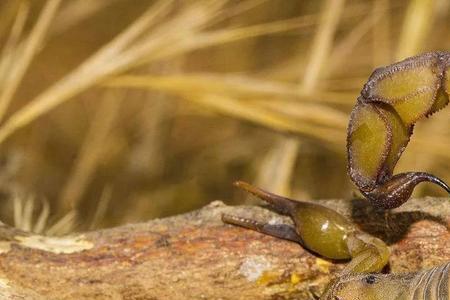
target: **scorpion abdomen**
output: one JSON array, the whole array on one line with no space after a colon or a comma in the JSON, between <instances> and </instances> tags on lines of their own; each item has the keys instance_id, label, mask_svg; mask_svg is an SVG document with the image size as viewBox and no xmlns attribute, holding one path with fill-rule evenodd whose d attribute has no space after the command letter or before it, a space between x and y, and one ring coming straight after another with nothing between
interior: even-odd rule
<instances>
[{"instance_id":1,"label":"scorpion abdomen","mask_svg":"<svg viewBox=\"0 0 450 300\"><path fill-rule=\"evenodd\" d=\"M450 284L450 262L444 265L439 266L429 270L418 273L415 279L411 284L411 293L412 291L411 299L414 300L446 300L450 299L450 290L449 292Z\"/></svg>"}]
</instances>

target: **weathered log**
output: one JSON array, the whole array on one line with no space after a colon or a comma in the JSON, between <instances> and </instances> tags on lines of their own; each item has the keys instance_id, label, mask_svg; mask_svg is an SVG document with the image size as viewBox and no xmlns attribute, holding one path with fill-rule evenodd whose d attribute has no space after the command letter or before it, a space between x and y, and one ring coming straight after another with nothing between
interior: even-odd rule
<instances>
[{"instance_id":1,"label":"weathered log","mask_svg":"<svg viewBox=\"0 0 450 300\"><path fill-rule=\"evenodd\" d=\"M20 231L5 225L0 226L0 299L264 299L313 299L314 295L319 295L332 276L343 267L344 263L325 260L305 250L299 245L233 226L223 224L220 219L222 213L232 214L276 222L289 220L263 208L255 207L231 207L217 201L197 211L173 217L60 238L43 237ZM326 200L321 203L337 210L350 218L364 230L382 238L391 245L392 253L388 272L400 272L413 271L441 264L450 260L450 203L449 199L424 198L411 200L403 206L388 213L373 210L365 201Z\"/></svg>"}]
</instances>

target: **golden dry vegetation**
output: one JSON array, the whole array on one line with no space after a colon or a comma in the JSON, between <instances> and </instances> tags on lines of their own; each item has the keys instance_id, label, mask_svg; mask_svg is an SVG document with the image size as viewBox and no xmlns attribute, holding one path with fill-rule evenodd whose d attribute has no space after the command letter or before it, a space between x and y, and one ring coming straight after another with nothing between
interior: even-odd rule
<instances>
[{"instance_id":1,"label":"golden dry vegetation","mask_svg":"<svg viewBox=\"0 0 450 300\"><path fill-rule=\"evenodd\" d=\"M346 174L345 138L349 113L362 86L374 68L426 51L450 49L450 0L307 1L285 0L162 0L158 1L94 0L6 0L0 2L0 182L2 197L0 219L21 228L49 234L60 234L111 226L181 213L200 207L218 198L234 204L242 201L243 195L235 192L230 183L237 179L244 179L276 192L303 199L353 197L354 190ZM450 121L447 109L427 120L419 122L412 141L396 169L428 171L450 182ZM436 187L422 185L415 195L444 195Z\"/></svg>"}]
</instances>

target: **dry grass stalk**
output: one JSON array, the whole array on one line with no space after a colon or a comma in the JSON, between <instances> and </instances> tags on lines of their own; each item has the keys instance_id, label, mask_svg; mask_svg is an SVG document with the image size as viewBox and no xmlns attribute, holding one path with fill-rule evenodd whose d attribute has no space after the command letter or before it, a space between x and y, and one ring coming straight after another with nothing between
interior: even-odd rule
<instances>
[{"instance_id":1,"label":"dry grass stalk","mask_svg":"<svg viewBox=\"0 0 450 300\"><path fill-rule=\"evenodd\" d=\"M283 101L304 102L331 104L335 104L345 106L350 106L349 99L355 97L355 93L329 91L318 89L311 93L304 89L296 90L296 84L241 75L225 74L201 73L197 74L183 73L185 74L167 75L122 75L105 80L102 85L109 87L134 88L146 89L162 91L172 93L220 93L229 95L233 97L252 98L266 97L277 98L277 101ZM358 85L364 80L360 78Z\"/></svg>"},{"instance_id":2,"label":"dry grass stalk","mask_svg":"<svg viewBox=\"0 0 450 300\"><path fill-rule=\"evenodd\" d=\"M104 188L102 193L98 202L98 204L91 222L88 229L93 230L97 228L100 227L100 224L104 218L105 218L108 207L112 197L112 192L113 190L111 186L108 186Z\"/></svg>"},{"instance_id":3,"label":"dry grass stalk","mask_svg":"<svg viewBox=\"0 0 450 300\"><path fill-rule=\"evenodd\" d=\"M402 31L397 47L396 54L396 60L404 59L404 58L415 55L420 49L423 49L425 39L430 31L433 20L433 14L435 13L436 5L436 1L432 0L412 0L409 4L403 24Z\"/></svg>"},{"instance_id":4,"label":"dry grass stalk","mask_svg":"<svg viewBox=\"0 0 450 300\"><path fill-rule=\"evenodd\" d=\"M108 150L108 138L115 124L120 111L122 100L121 94L116 94L108 93L102 100L93 118L92 122L73 168L70 176L68 177L67 182L62 189L59 201L62 211L68 211L79 208L79 203L92 178L97 167L102 162L102 158Z\"/></svg>"},{"instance_id":5,"label":"dry grass stalk","mask_svg":"<svg viewBox=\"0 0 450 300\"><path fill-rule=\"evenodd\" d=\"M122 111L124 116L123 125L131 134L112 130L113 138L109 155L119 146L125 159L117 164L125 167L123 176L142 185L126 185L125 197L114 192L102 197L95 214L85 211L72 211L48 232L73 230L77 218L89 219L94 215L92 224L86 223L83 228L98 226L109 204L108 214L121 210L117 198L143 208L137 217L160 216L149 207L166 209L172 201L179 208L178 195L194 186L192 199L203 201L231 193L221 184L241 176L253 177L255 168L259 170L262 185L276 192L289 193L289 183L292 179L307 184L302 175L293 174L298 151L303 153L297 163L303 167L308 155L323 155L331 147L336 154L343 153L348 113L368 75L374 67L391 62L391 57L414 54L420 50L427 38L427 48L448 47L448 39L435 39L429 33L449 34L444 9L439 10L440 19L430 17L431 6L421 11L419 1L384 1L347 3L343 9L344 1L324 1L310 4L289 2L274 9L271 2L266 0L232 1L168 1L156 2L123 30L117 26L113 30L122 32L95 53L67 73L22 107L17 109L0 127L0 141L5 148L20 142L21 134L5 143L6 139L23 127L27 149L25 157L35 162L34 172L28 171L28 186L49 197L51 207L63 207L65 214L72 206L84 210L88 205L84 198L96 201L104 186L116 186L117 182L103 182L101 177L95 177L95 170L99 169L100 143L87 142L92 139L81 134L86 119L83 110L89 105L99 105L98 112L108 115L109 105L98 103L89 93L97 87L109 88L114 95L121 88L133 88ZM13 96L23 99L41 89L27 86L28 71L32 80L39 76L40 61L36 62L37 72L24 65L25 73L16 77L16 88L5 80L8 69L17 65L16 60L23 56L31 38L35 39L28 61L39 52L44 59L55 41L71 39L63 34L69 29L76 33L83 20L93 22L98 15L101 19L116 7L115 1L95 1L90 5L78 0L64 3L54 16L50 28L33 37L36 27L28 35L27 26L29 1L1 4L0 35L9 27L9 35L2 35L5 44L0 61L0 80L12 93L3 113L18 106ZM421 154L424 167L441 176L449 162L448 120L437 115L416 128L415 136L400 167L417 162L408 159L408 155ZM44 232L48 229L48 219L55 219L44 210L29 201L16 206L18 225ZM131 163L143 161L129 156L144 154L147 148L155 153L153 160L161 158L155 166L156 172L144 171L133 173ZM325 161L305 172L313 175L313 169L326 170L320 176L330 176L340 168L344 179L345 166L344 158L338 155L330 159L341 164L331 165ZM288 133L290 139L257 129L258 135L248 134L253 128L230 119L244 120L268 129ZM80 149L78 153L62 150L78 157L73 166L71 157L52 152L58 143ZM62 176L69 178L58 185L64 189L49 189L46 183ZM394 28L403 28L397 50L392 54L389 44L400 37ZM181 69L167 71L166 66L181 59L186 62ZM55 108L73 98L86 100L63 105L57 114L48 114ZM142 130L158 130L165 137L154 139ZM156 101L176 104L160 110L152 104ZM91 128L101 128L101 117L92 120ZM343 180L336 180L334 191L343 191ZM163 202L159 198L167 200L165 205L145 205L145 201ZM41 122L30 126L33 121L45 115ZM403 20L400 16L408 5L408 12ZM270 145L272 151L264 158L264 153ZM45 69L52 73L52 60ZM215 169L215 176L202 177ZM147 119L148 125L134 125ZM306 142L299 149L298 140ZM73 169L73 174L59 169ZM230 118L218 118L219 113ZM316 190L310 197L318 197ZM134 220L131 212L127 220ZM30 15L35 15L32 4ZM137 152L138 142L143 147ZM283 55L276 54L278 48Z\"/></svg>"},{"instance_id":6,"label":"dry grass stalk","mask_svg":"<svg viewBox=\"0 0 450 300\"><path fill-rule=\"evenodd\" d=\"M304 73L303 79L300 85L303 92L309 93L313 93L323 70L329 52L333 43L333 39L345 4L345 0L327 0L324 4L321 13L320 22L314 37L310 51L310 55ZM260 169L256 180L257 184L270 190L275 193L289 195L290 193L290 184L292 180L292 176L300 145L300 141L296 138L288 138L277 143L265 160L265 162Z\"/></svg>"},{"instance_id":7,"label":"dry grass stalk","mask_svg":"<svg viewBox=\"0 0 450 300\"><path fill-rule=\"evenodd\" d=\"M332 48L335 34L344 8L345 0L326 0L322 12L321 21L316 33L311 47L309 60L304 72L303 80L301 84L302 88L313 92L322 73L326 63L328 60L328 56Z\"/></svg>"},{"instance_id":8,"label":"dry grass stalk","mask_svg":"<svg viewBox=\"0 0 450 300\"><path fill-rule=\"evenodd\" d=\"M9 69L12 68L14 53L18 43L20 41L24 26L28 16L30 7L29 2L25 1L21 1L17 13L8 38L2 50L0 58L0 87L6 86L7 81L6 77L8 76Z\"/></svg>"},{"instance_id":9,"label":"dry grass stalk","mask_svg":"<svg viewBox=\"0 0 450 300\"><path fill-rule=\"evenodd\" d=\"M15 63L9 71L2 89L0 96L0 120L3 118L16 90L17 89L41 42L44 37L61 2L61 0L47 0L47 1L34 27L30 33L19 55L15 57ZM19 18L23 15L19 13L18 18Z\"/></svg>"},{"instance_id":10,"label":"dry grass stalk","mask_svg":"<svg viewBox=\"0 0 450 300\"><path fill-rule=\"evenodd\" d=\"M171 1L162 1L155 4L127 29L72 72L41 94L35 99L12 115L0 129L0 143L18 129L25 126L70 98L93 86L108 76L125 71L138 65L159 59L164 59L170 56L177 55L196 49L260 35L289 30L310 24L309 18L305 24L304 17L299 20L287 21L228 30L221 30L211 33L201 33L197 31L210 22L220 9L220 4L205 6L193 4L184 9L177 17L165 23L161 24L148 36L136 41L134 41L153 25L161 18L167 15L171 8Z\"/></svg>"},{"instance_id":11,"label":"dry grass stalk","mask_svg":"<svg viewBox=\"0 0 450 300\"><path fill-rule=\"evenodd\" d=\"M388 10L391 4L389 0L380 0L374 2L373 7L372 15L376 26L373 26L372 31L373 35L372 39L373 53L373 67L376 68L382 65L386 65L390 63L392 55L391 50L391 36L390 32L391 22L391 12Z\"/></svg>"}]
</instances>

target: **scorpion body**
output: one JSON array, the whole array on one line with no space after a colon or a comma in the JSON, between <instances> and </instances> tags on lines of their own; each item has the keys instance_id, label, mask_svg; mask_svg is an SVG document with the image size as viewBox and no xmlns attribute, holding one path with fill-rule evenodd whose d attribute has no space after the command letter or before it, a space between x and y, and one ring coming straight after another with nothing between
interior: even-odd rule
<instances>
[{"instance_id":1,"label":"scorpion body","mask_svg":"<svg viewBox=\"0 0 450 300\"><path fill-rule=\"evenodd\" d=\"M326 300L336 300L340 299L345 300L433 300L450 300L450 262L443 265L424 271L414 273L400 274L369 274L345 275L337 278L330 286L326 292L322 295L321 299Z\"/></svg>"},{"instance_id":2,"label":"scorpion body","mask_svg":"<svg viewBox=\"0 0 450 300\"><path fill-rule=\"evenodd\" d=\"M351 114L347 139L348 166L350 177L365 197L376 207L386 209L398 207L408 200L416 185L424 181L435 183L450 193L450 187L443 181L433 175L423 172L409 172L393 175L394 168L409 141L415 122L444 108L449 102L450 80L450 52L430 52L375 70L365 85ZM388 262L389 249L383 241L360 230L346 218L335 211L315 203L298 201L272 194L243 182L237 182L236 186L255 195L270 204L274 210L281 214L288 215L293 221L294 227L284 224L269 224L236 216L223 215L222 220L227 223L243 227L276 237L297 242L311 251L330 259L352 259L337 278L330 282L320 299L327 300L450 300L450 262L426 271L406 274L372 274L381 271Z\"/></svg>"}]
</instances>

